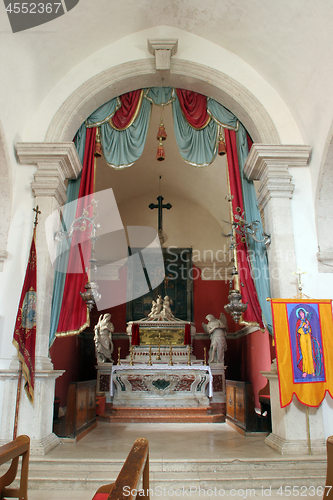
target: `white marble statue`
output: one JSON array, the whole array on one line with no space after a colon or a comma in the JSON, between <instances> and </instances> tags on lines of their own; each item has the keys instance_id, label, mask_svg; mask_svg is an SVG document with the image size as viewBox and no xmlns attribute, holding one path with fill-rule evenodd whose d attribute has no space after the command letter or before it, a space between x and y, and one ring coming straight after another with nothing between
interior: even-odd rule
<instances>
[{"instance_id":1,"label":"white marble statue","mask_svg":"<svg viewBox=\"0 0 333 500\"><path fill-rule=\"evenodd\" d=\"M208 324L203 323L203 327L206 333L210 333L211 341L209 353L209 364L214 363L220 363L224 365L224 354L227 348L226 336L227 328L227 322L226 317L222 312L219 319L215 318L212 314L207 315L206 318L208 320Z\"/></svg>"},{"instance_id":2,"label":"white marble statue","mask_svg":"<svg viewBox=\"0 0 333 500\"><path fill-rule=\"evenodd\" d=\"M162 318L170 320L170 319L174 318L174 315L172 313L171 309L172 301L169 297L170 296L165 296L163 302L163 306L161 314Z\"/></svg>"},{"instance_id":3,"label":"white marble statue","mask_svg":"<svg viewBox=\"0 0 333 500\"><path fill-rule=\"evenodd\" d=\"M111 356L114 348L112 340L112 334L114 331L114 327L111 321L111 316L110 312L100 316L98 322L94 328L94 332L95 352L98 363L103 363L111 360Z\"/></svg>"}]
</instances>

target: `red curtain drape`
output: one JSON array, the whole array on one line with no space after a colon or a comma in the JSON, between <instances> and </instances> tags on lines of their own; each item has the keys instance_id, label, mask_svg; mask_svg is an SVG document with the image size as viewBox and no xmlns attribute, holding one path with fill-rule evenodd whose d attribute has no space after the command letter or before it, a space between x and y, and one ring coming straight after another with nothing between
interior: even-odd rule
<instances>
[{"instance_id":1,"label":"red curtain drape","mask_svg":"<svg viewBox=\"0 0 333 500\"><path fill-rule=\"evenodd\" d=\"M132 324L132 345L140 345L139 329L139 325L137 323L133 323L135 324Z\"/></svg>"},{"instance_id":2,"label":"red curtain drape","mask_svg":"<svg viewBox=\"0 0 333 500\"><path fill-rule=\"evenodd\" d=\"M142 101L143 89L140 89L135 91L124 94L119 97L121 102L121 106L115 113L111 119L111 121L114 127L119 130L123 130L130 126L136 117Z\"/></svg>"},{"instance_id":3,"label":"red curtain drape","mask_svg":"<svg viewBox=\"0 0 333 500\"><path fill-rule=\"evenodd\" d=\"M205 127L208 123L210 121L210 117L207 112L207 97L198 93L182 89L176 89L177 94L180 105L183 113L186 119L191 126L196 129L201 129Z\"/></svg>"},{"instance_id":4,"label":"red curtain drape","mask_svg":"<svg viewBox=\"0 0 333 500\"><path fill-rule=\"evenodd\" d=\"M191 326L190 324L186 324L185 326L184 341L184 345L191 345Z\"/></svg>"},{"instance_id":5,"label":"red curtain drape","mask_svg":"<svg viewBox=\"0 0 333 500\"><path fill-rule=\"evenodd\" d=\"M253 280L247 245L246 243L241 242L241 236L236 234L237 251L238 269L240 285L240 291L242 295L242 300L244 303L248 302L248 306L243 316L244 320L257 322L262 329L263 326L261 309ZM237 151L236 133L225 128L225 135L229 177L231 195L233 196L232 203L233 213L241 215L244 211L241 180L240 175ZM240 211L236 211L239 206Z\"/></svg>"},{"instance_id":6,"label":"red curtain drape","mask_svg":"<svg viewBox=\"0 0 333 500\"><path fill-rule=\"evenodd\" d=\"M81 332L85 327L89 325L89 317L87 313L87 308L79 293L84 291L84 287L87 282L87 277L83 267L88 266L88 262L90 257L91 246L84 233L80 231L75 231L72 239L65 282L62 305L57 330L57 335L76 334ZM88 128L86 131L86 139L84 157L77 208L76 211L76 217L81 216L83 209L92 201L80 201L81 198L93 194L94 190L94 185L95 163L94 154L96 135L96 128Z\"/></svg>"}]
</instances>

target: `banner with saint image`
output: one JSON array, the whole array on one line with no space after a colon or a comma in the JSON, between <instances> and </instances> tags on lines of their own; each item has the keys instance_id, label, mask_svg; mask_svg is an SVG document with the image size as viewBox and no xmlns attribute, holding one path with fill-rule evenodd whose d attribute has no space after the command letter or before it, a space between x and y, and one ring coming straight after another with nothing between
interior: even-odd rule
<instances>
[{"instance_id":1,"label":"banner with saint image","mask_svg":"<svg viewBox=\"0 0 333 500\"><path fill-rule=\"evenodd\" d=\"M272 299L271 303L272 307L274 335L275 339L279 382L281 407L285 407L291 403L294 394L301 403L313 407L319 407L327 392L333 397L333 352L332 347L333 338L332 301L328 300L294 299Z\"/></svg>"}]
</instances>

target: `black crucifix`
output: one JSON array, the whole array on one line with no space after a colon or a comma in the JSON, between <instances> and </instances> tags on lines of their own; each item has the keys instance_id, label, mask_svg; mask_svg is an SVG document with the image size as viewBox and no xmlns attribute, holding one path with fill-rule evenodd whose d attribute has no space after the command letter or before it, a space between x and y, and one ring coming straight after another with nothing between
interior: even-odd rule
<instances>
[{"instance_id":1,"label":"black crucifix","mask_svg":"<svg viewBox=\"0 0 333 500\"><path fill-rule=\"evenodd\" d=\"M151 203L149 206L150 209L153 209L158 208L158 233L161 234L162 232L162 210L165 209L170 210L172 207L173 206L169 203L163 205L163 201L164 199L161 195L157 197L158 203L158 204Z\"/></svg>"}]
</instances>

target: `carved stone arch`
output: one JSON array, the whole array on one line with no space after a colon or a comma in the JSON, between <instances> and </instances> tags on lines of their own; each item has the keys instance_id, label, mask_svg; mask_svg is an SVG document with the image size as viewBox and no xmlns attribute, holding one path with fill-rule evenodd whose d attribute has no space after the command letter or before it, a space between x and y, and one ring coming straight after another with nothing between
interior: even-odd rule
<instances>
[{"instance_id":1,"label":"carved stone arch","mask_svg":"<svg viewBox=\"0 0 333 500\"><path fill-rule=\"evenodd\" d=\"M333 123L330 130L329 136L325 150L318 180L316 200L316 218L318 242L318 251L317 255L319 272L328 273L333 273L333 234L332 230L333 222Z\"/></svg>"},{"instance_id":2,"label":"carved stone arch","mask_svg":"<svg viewBox=\"0 0 333 500\"><path fill-rule=\"evenodd\" d=\"M248 130L254 142L279 145L281 142L277 130L268 112L251 92L238 82L221 72L201 64L176 59L172 61L170 73L161 75L155 68L154 59L145 59L123 64L109 69L94 76L73 92L57 111L49 127L45 138L45 142L62 142L71 140L82 123L92 112L104 103L117 96L133 89L156 86L169 86L189 89L212 97L225 106L236 115Z\"/></svg>"},{"instance_id":3,"label":"carved stone arch","mask_svg":"<svg viewBox=\"0 0 333 500\"><path fill-rule=\"evenodd\" d=\"M8 150L6 142L5 135L1 121L0 122L0 271L2 271L4 262L7 257L7 244L10 225L12 200L12 183L10 165Z\"/></svg>"}]
</instances>

